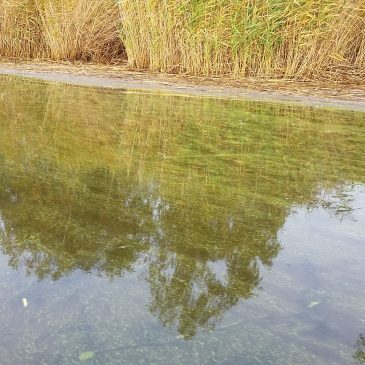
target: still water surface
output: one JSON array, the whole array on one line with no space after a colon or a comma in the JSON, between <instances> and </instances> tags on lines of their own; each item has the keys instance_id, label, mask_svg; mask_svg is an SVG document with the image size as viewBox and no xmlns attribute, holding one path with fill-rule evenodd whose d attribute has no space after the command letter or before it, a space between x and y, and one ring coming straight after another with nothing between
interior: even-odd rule
<instances>
[{"instance_id":1,"label":"still water surface","mask_svg":"<svg viewBox=\"0 0 365 365\"><path fill-rule=\"evenodd\" d=\"M284 365L365 364L365 114L260 103L119 92L49 84L9 77L0 77L0 361L1 365L80 364L266 364Z\"/></svg>"}]
</instances>

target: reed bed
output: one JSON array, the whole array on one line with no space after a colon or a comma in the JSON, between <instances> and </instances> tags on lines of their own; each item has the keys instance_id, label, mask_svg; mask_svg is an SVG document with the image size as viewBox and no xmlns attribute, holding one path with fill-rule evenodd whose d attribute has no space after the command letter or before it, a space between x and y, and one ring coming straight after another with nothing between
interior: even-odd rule
<instances>
[{"instance_id":1,"label":"reed bed","mask_svg":"<svg viewBox=\"0 0 365 365\"><path fill-rule=\"evenodd\" d=\"M35 58L56 60L110 62L120 57L124 50L120 37L120 21L119 10L113 0L65 0L61 1L49 0L0 0L0 56L19 58Z\"/></svg>"},{"instance_id":2,"label":"reed bed","mask_svg":"<svg viewBox=\"0 0 365 365\"><path fill-rule=\"evenodd\" d=\"M309 79L339 79L352 74L352 80L365 77L365 0L159 0L0 0L0 56L6 57L99 62L108 63L127 58L132 69L206 76L259 77Z\"/></svg>"},{"instance_id":3,"label":"reed bed","mask_svg":"<svg viewBox=\"0 0 365 365\"><path fill-rule=\"evenodd\" d=\"M130 64L135 68L166 72L186 73L196 75L220 75L304 78L335 77L344 73L353 72L363 75L365 68L365 4L363 0L210 0L201 1L180 0L121 0L120 4L123 21L123 40Z\"/></svg>"}]
</instances>

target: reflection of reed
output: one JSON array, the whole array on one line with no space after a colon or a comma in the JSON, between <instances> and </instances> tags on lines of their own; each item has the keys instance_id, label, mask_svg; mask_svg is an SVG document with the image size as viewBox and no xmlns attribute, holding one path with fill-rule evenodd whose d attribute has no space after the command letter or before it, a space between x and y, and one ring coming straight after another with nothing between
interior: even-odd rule
<instances>
[{"instance_id":1,"label":"reflection of reed","mask_svg":"<svg viewBox=\"0 0 365 365\"><path fill-rule=\"evenodd\" d=\"M42 279L50 276L57 279L78 269L117 278L133 268L137 260L144 255L148 269L146 277L151 289L150 310L166 325L177 324L183 337L192 337L200 326L211 326L241 298L249 298L260 281L260 264L270 266L280 249L277 234L293 205L313 206L323 203L320 191L336 188L340 195L344 182L364 182L363 142L364 115L243 102L131 94L45 84L2 77L0 83L3 95L0 105L0 203L2 218L1 246L13 267L25 267L29 274ZM214 269L216 263L224 267L225 281L219 280Z\"/></svg>"},{"instance_id":2,"label":"reflection of reed","mask_svg":"<svg viewBox=\"0 0 365 365\"><path fill-rule=\"evenodd\" d=\"M355 352L353 356L354 360L359 364L365 364L365 336L362 334L360 334L355 346Z\"/></svg>"},{"instance_id":3,"label":"reflection of reed","mask_svg":"<svg viewBox=\"0 0 365 365\"><path fill-rule=\"evenodd\" d=\"M22 83L8 78L3 87L4 92L1 143L3 154L10 156L18 153L17 159L26 160L29 167L41 159L68 175L67 184L75 187L78 183L75 172L102 166L114 172L120 171L139 181L159 181L159 191L164 198L170 198L184 206L196 203L208 211L218 206L221 213L225 208L225 195L247 198L246 209L251 205L255 208L258 200L289 206L293 198L302 203L313 197L319 187L330 187L349 176L354 180L361 180L363 176L361 133L360 129L364 122L361 115L270 105L229 101L216 101L178 98L104 92L72 87L45 86L32 82ZM197 190L201 193L197 202ZM351 131L345 130L351 125Z\"/></svg>"},{"instance_id":4,"label":"reflection of reed","mask_svg":"<svg viewBox=\"0 0 365 365\"><path fill-rule=\"evenodd\" d=\"M362 161L361 128L365 122L361 114L350 114L247 102L223 101L212 102L208 99L187 99L176 97L113 93L72 87L60 87L53 85L42 85L29 81L21 83L8 78L3 87L4 97L2 103L2 151L7 147L13 149L15 144L21 144L30 162L40 155L65 170L81 170L86 166L107 166L111 171L122 170L140 178L157 178L164 182L161 187L165 194L186 194L196 189L196 185L207 191L214 191L214 186L223 182L230 192L245 189L247 193L257 196L256 190L268 198L279 200L286 199L281 192L272 191L270 183L275 183L277 191L281 182L285 191L288 180L295 195L311 194L312 184L337 181L341 174L352 174L354 179L362 178ZM310 186L309 192L300 191ZM351 131L346 130L350 124Z\"/></svg>"}]
</instances>

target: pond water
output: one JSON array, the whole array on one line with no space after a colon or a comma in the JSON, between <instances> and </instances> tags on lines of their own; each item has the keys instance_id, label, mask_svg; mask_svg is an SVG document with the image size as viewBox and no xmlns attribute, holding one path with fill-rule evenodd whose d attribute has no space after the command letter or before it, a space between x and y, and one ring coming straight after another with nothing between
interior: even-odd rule
<instances>
[{"instance_id":1,"label":"pond water","mask_svg":"<svg viewBox=\"0 0 365 365\"><path fill-rule=\"evenodd\" d=\"M2 365L79 364L289 364L365 364L365 114L282 105L101 90L45 83L2 76L0 80L0 350Z\"/></svg>"}]
</instances>

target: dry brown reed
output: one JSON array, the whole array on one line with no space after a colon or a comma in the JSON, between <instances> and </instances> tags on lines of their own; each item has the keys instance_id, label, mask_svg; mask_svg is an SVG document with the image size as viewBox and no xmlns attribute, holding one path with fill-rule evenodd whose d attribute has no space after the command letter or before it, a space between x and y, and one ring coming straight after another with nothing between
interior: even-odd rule
<instances>
[{"instance_id":1,"label":"dry brown reed","mask_svg":"<svg viewBox=\"0 0 365 365\"><path fill-rule=\"evenodd\" d=\"M123 17L124 41L129 61L134 68L166 72L187 73L197 75L219 75L310 78L327 77L336 77L334 70L365 72L365 0L208 0L202 1L180 0L121 0L120 5Z\"/></svg>"},{"instance_id":2,"label":"dry brown reed","mask_svg":"<svg viewBox=\"0 0 365 365\"><path fill-rule=\"evenodd\" d=\"M120 37L120 17L118 8L113 0L65 0L61 1L49 0L0 0L0 55L4 57L25 58L39 58L56 60L108 62L120 57L123 52L123 47Z\"/></svg>"},{"instance_id":3,"label":"dry brown reed","mask_svg":"<svg viewBox=\"0 0 365 365\"><path fill-rule=\"evenodd\" d=\"M108 63L121 58L125 48L127 58L132 69L199 75L242 77L259 77L309 79L339 79L349 74L365 79L365 0L161 0L0 0L0 56L6 57L80 61L104 62Z\"/></svg>"}]
</instances>

